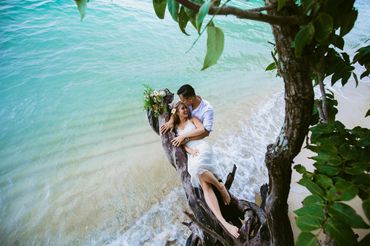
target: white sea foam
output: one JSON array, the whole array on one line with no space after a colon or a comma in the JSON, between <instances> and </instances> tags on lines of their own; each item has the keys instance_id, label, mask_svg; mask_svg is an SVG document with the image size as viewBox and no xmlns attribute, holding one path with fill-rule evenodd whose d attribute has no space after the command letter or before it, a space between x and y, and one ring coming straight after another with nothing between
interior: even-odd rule
<instances>
[{"instance_id":1,"label":"white sea foam","mask_svg":"<svg viewBox=\"0 0 370 246\"><path fill-rule=\"evenodd\" d=\"M214 151L221 169L224 170L224 178L231 169L234 162L238 167L236 177L231 190L232 193L243 199L254 200L254 192L259 191L259 188L262 184L267 182L267 172L264 163L264 156L267 144L272 142L277 135L283 120L283 100L282 93L277 93L270 98L265 104L255 110L247 120L239 120L240 131L225 133L225 139L218 139L214 144ZM181 222L189 220L182 211L189 210L185 198L185 194L181 187L177 187L158 203L153 206L139 218L127 230L120 233L120 235L113 239L96 234L94 239L86 244L97 245L104 244L111 245L165 245L167 241L172 242L173 245L184 245L190 232Z\"/></svg>"}]
</instances>

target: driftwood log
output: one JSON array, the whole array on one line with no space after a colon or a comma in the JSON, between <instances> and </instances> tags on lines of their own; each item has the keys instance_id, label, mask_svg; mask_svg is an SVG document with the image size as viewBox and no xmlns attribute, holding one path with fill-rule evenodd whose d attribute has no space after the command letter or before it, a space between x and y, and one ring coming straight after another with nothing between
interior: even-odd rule
<instances>
[{"instance_id":1,"label":"driftwood log","mask_svg":"<svg viewBox=\"0 0 370 246\"><path fill-rule=\"evenodd\" d=\"M169 119L170 113L169 106L173 99L174 95L167 89L165 89L166 93L165 102L168 106L168 110L158 117L155 117L153 113L149 110L147 112L148 121L153 130L160 136L162 145L165 153L169 161L175 168L180 178L187 197L188 203L193 213L185 212L192 222L183 222L192 232L187 240L186 245L270 245L270 234L268 229L264 207L268 189L266 184L261 187L261 192L262 202L260 207L254 203L244 200L239 199L230 193L231 201L229 205L224 205L221 195L216 188L214 189L220 206L221 211L225 219L239 228L240 235L237 239L231 236L216 218L205 202L201 188L195 188L191 185L190 176L187 170L187 155L183 148L179 148L172 145L171 141L175 136L175 132L169 132L163 135L159 135L159 128ZM228 175L225 182L225 186L229 190L234 180L236 169L235 164L233 169Z\"/></svg>"}]
</instances>

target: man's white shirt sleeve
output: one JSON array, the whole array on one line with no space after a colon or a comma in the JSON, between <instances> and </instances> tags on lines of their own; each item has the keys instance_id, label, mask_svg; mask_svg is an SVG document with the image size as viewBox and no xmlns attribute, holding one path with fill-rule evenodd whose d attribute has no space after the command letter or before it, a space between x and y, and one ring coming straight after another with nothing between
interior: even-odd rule
<instances>
[{"instance_id":1,"label":"man's white shirt sleeve","mask_svg":"<svg viewBox=\"0 0 370 246\"><path fill-rule=\"evenodd\" d=\"M208 110L204 112L204 116L203 123L204 128L209 132L211 132L213 128L213 121L214 113L212 108L209 108Z\"/></svg>"}]
</instances>

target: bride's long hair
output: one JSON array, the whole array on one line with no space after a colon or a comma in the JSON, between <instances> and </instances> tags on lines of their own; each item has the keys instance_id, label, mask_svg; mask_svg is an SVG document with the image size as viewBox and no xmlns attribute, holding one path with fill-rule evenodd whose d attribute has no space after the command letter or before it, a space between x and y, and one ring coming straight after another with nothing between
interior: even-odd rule
<instances>
[{"instance_id":1,"label":"bride's long hair","mask_svg":"<svg viewBox=\"0 0 370 246\"><path fill-rule=\"evenodd\" d=\"M175 110L174 114L173 112L174 122L174 128L175 130L177 126L180 122L179 111L180 106L182 106L189 107L186 104L180 101L176 103L171 112ZM188 111L188 118L191 118L191 114L189 108Z\"/></svg>"}]
</instances>

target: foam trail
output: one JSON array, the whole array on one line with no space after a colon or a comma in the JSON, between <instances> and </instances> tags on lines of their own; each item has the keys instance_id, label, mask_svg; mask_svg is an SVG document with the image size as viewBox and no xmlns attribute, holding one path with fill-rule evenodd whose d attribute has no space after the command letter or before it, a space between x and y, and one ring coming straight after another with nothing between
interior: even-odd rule
<instances>
[{"instance_id":1,"label":"foam trail","mask_svg":"<svg viewBox=\"0 0 370 246\"><path fill-rule=\"evenodd\" d=\"M272 143L276 137L282 124L284 110L283 93L279 93L274 95L260 108L256 110L247 121L240 120L240 131L236 133L226 133L225 139L219 139L214 145L214 151L219 164L224 171L224 175L231 170L234 163L238 166L236 177L231 191L238 197L254 201L254 192L258 191L260 186L267 181L267 171L264 164L264 157L267 144ZM132 246L137 245L165 245L167 241L171 241L173 245L185 245L186 240L190 232L181 222L189 220L182 211L190 210L187 205L184 192L181 187L177 187L167 196L157 204L153 206L144 214L136 220L134 224L115 239L103 238L96 238L88 243L95 245L103 244L110 245L128 245Z\"/></svg>"}]
</instances>

